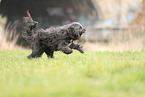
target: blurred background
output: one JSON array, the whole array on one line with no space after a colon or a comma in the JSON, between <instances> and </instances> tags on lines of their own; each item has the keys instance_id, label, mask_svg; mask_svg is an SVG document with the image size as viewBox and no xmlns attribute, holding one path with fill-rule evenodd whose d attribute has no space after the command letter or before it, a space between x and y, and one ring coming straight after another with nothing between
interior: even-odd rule
<instances>
[{"instance_id":1,"label":"blurred background","mask_svg":"<svg viewBox=\"0 0 145 97\"><path fill-rule=\"evenodd\" d=\"M21 36L24 30L24 26L22 18L26 16L26 12L28 9L31 15L34 20L39 22L38 28L43 28L45 29L51 26L57 26L67 24L73 22L79 22L86 28L87 32L81 39L80 42L82 42L83 46L86 51L106 50L115 51L120 51L129 50L138 51L145 50L145 0L0 0L0 49L12 49L25 48L29 47L29 43L24 40Z\"/></svg>"}]
</instances>

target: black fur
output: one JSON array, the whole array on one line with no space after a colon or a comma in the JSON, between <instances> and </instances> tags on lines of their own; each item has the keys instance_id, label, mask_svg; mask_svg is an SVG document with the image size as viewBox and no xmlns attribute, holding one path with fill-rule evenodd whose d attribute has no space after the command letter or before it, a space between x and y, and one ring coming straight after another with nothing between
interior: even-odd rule
<instances>
[{"instance_id":1,"label":"black fur","mask_svg":"<svg viewBox=\"0 0 145 97\"><path fill-rule=\"evenodd\" d=\"M26 39L31 41L32 52L28 57L29 59L34 58L41 57L44 52L48 55L46 56L53 58L53 55L54 51L61 51L65 53L66 54L70 54L74 51L71 49L75 49L81 52L82 53L84 53L82 49L82 45L81 47L80 44L72 42L75 40L78 40L85 31L85 30L81 24L77 22L73 22L73 23L62 26L54 27L50 27L49 29L43 30L44 29L38 30L37 29L36 33L35 35L33 31L34 29L38 23L38 22L32 20L31 16L30 15L28 11L27 13L28 15L29 16L24 18L26 25L27 23L25 34L24 32L24 36Z\"/></svg>"}]
</instances>

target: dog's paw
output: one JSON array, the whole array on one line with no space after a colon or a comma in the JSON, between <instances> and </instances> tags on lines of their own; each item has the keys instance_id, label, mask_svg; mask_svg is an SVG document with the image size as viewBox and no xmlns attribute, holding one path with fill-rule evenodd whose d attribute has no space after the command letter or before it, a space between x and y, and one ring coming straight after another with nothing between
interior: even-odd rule
<instances>
[{"instance_id":1,"label":"dog's paw","mask_svg":"<svg viewBox=\"0 0 145 97\"><path fill-rule=\"evenodd\" d=\"M26 57L29 59L31 59L33 57L30 55Z\"/></svg>"},{"instance_id":2,"label":"dog's paw","mask_svg":"<svg viewBox=\"0 0 145 97\"><path fill-rule=\"evenodd\" d=\"M84 51L82 49L78 50L82 53L84 53Z\"/></svg>"},{"instance_id":3,"label":"dog's paw","mask_svg":"<svg viewBox=\"0 0 145 97\"><path fill-rule=\"evenodd\" d=\"M80 45L78 45L78 51L82 53L84 53L83 49L81 48L84 48Z\"/></svg>"}]
</instances>

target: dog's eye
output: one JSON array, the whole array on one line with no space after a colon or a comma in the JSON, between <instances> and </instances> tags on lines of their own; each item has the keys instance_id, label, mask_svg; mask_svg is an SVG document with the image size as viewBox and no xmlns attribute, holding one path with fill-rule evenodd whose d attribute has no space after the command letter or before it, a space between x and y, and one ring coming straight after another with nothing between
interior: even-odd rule
<instances>
[{"instance_id":1,"label":"dog's eye","mask_svg":"<svg viewBox=\"0 0 145 97\"><path fill-rule=\"evenodd\" d=\"M74 28L71 28L71 30L74 30Z\"/></svg>"},{"instance_id":2,"label":"dog's eye","mask_svg":"<svg viewBox=\"0 0 145 97\"><path fill-rule=\"evenodd\" d=\"M75 34L74 37L78 37L78 34Z\"/></svg>"}]
</instances>

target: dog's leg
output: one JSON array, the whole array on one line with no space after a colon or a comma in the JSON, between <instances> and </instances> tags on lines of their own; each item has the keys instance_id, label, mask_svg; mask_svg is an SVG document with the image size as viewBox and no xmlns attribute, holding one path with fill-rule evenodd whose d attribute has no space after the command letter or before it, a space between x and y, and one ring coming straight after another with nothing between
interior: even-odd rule
<instances>
[{"instance_id":1,"label":"dog's leg","mask_svg":"<svg viewBox=\"0 0 145 97\"><path fill-rule=\"evenodd\" d=\"M47 50L46 49L45 54L46 52L48 59L49 57L54 58L53 53L55 52L53 51Z\"/></svg>"},{"instance_id":2,"label":"dog's leg","mask_svg":"<svg viewBox=\"0 0 145 97\"><path fill-rule=\"evenodd\" d=\"M32 53L27 57L28 59L41 57L44 52L43 48L41 48L38 44L38 42L36 42L32 44Z\"/></svg>"},{"instance_id":3,"label":"dog's leg","mask_svg":"<svg viewBox=\"0 0 145 97\"><path fill-rule=\"evenodd\" d=\"M72 42L69 46L71 49L75 49L82 53L84 53L84 51L83 50L81 45L80 47L80 44Z\"/></svg>"},{"instance_id":4,"label":"dog's leg","mask_svg":"<svg viewBox=\"0 0 145 97\"><path fill-rule=\"evenodd\" d=\"M32 53L27 57L28 59L37 58L41 57L43 53L42 51L32 51Z\"/></svg>"},{"instance_id":5,"label":"dog's leg","mask_svg":"<svg viewBox=\"0 0 145 97\"><path fill-rule=\"evenodd\" d=\"M72 49L66 46L67 47L62 47L60 50L64 53L66 54L70 54L74 51Z\"/></svg>"},{"instance_id":6,"label":"dog's leg","mask_svg":"<svg viewBox=\"0 0 145 97\"><path fill-rule=\"evenodd\" d=\"M59 49L57 50L61 51L66 54L71 54L73 51L70 47L66 46L65 47L62 46L57 48Z\"/></svg>"},{"instance_id":7,"label":"dog's leg","mask_svg":"<svg viewBox=\"0 0 145 97\"><path fill-rule=\"evenodd\" d=\"M64 41L60 42L57 48L58 51L61 51L66 54L70 54L74 51L68 46L67 45L69 44L68 41Z\"/></svg>"}]
</instances>

